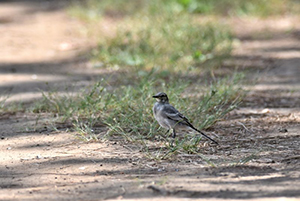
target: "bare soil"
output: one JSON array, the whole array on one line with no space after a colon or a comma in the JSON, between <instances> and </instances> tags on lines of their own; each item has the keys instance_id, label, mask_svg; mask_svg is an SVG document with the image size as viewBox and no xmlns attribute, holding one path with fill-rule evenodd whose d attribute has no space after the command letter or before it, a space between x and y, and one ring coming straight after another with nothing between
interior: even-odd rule
<instances>
[{"instance_id":1,"label":"bare soil","mask_svg":"<svg viewBox=\"0 0 300 201\"><path fill-rule=\"evenodd\" d=\"M254 19L232 19L231 22L240 41L240 45L234 50L234 60L227 65L242 67L252 72L259 72L255 84L247 86L250 91L241 107L229 114L225 120L217 124L207 132L219 137L220 146L214 147L204 146L201 158L195 155L179 155L175 160L150 161L138 150L122 141L112 141L89 143L76 140L73 134L62 130L52 131L49 127L49 116L41 114L37 119L37 114L21 113L2 113L0 119L0 200L93 200L116 199L137 200L183 200L190 199L215 200L300 200L300 68L300 30L296 23L300 19L289 17L282 17L277 19L258 20ZM9 93L10 97L6 102L32 102L41 96L40 90L47 90L54 88L63 91L66 86L84 87L108 73L91 67L84 54L96 43L82 34L86 31L81 23L67 16L64 10L67 1L57 1L0 1L0 91L1 95ZM216 167L212 167L202 158L206 158L212 161ZM48 125L45 129L39 125Z\"/></svg>"}]
</instances>

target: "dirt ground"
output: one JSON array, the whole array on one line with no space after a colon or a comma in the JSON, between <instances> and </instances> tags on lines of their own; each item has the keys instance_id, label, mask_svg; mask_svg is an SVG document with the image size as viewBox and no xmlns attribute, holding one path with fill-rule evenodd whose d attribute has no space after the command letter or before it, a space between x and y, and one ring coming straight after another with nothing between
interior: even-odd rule
<instances>
[{"instance_id":1,"label":"dirt ground","mask_svg":"<svg viewBox=\"0 0 300 201\"><path fill-rule=\"evenodd\" d=\"M120 199L133 200L186 200L190 199L213 200L300 200L300 65L300 29L295 22L300 19L289 17L282 17L274 20L235 19L231 22L240 41L234 53L234 62L227 65L239 65L246 69L259 72L256 84L249 86L250 91L241 107L233 112L207 132L219 137L220 147L204 147L201 155L214 163L217 167L212 167L196 155L179 155L176 160L151 161L144 157L140 151L120 141L114 141L87 143L76 140L73 135L62 130L55 131L37 126L36 114L20 113L5 113L0 115L0 200L116 200ZM85 35L86 31L80 22L68 17L63 10L67 1L0 1L0 95L10 93L9 102L31 102L42 96L39 90L48 90L54 87L62 90L67 86L83 87L105 75L100 69L93 69L84 55L95 43ZM48 117L41 115L39 119L39 125L49 125ZM250 157L251 161L244 163Z\"/></svg>"}]
</instances>

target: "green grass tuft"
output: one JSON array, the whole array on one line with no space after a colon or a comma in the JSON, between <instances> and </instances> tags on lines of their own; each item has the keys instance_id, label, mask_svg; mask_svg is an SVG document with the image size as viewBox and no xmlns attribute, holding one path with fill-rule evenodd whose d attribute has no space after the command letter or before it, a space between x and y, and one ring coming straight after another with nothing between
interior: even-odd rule
<instances>
[{"instance_id":1,"label":"green grass tuft","mask_svg":"<svg viewBox=\"0 0 300 201\"><path fill-rule=\"evenodd\" d=\"M231 51L231 45L232 39L230 33L223 27L209 23L205 24L199 24L191 22L187 16L182 17L175 17L171 20L166 18L160 19L153 19L149 22L140 22L139 26L135 21L135 27L128 30L120 28L115 37L106 39L101 42L96 50L93 51L94 60L103 62L108 66L113 66L117 65L122 68L134 67L140 69L149 69L156 67L172 71L185 71L191 69L207 67L210 61L215 61L214 64L222 58L229 55Z\"/></svg>"},{"instance_id":2,"label":"green grass tuft","mask_svg":"<svg viewBox=\"0 0 300 201\"><path fill-rule=\"evenodd\" d=\"M169 96L171 103L190 119L198 129L207 129L222 118L239 104L243 93L239 88L242 77L237 74L206 83L209 79L203 81L200 79L206 72L219 67L223 60L230 54L232 47L232 37L229 30L219 23L201 20L196 16L188 12L179 5L178 1L146 1L142 0L126 2L122 1L102 1L87 1L86 7L75 6L73 11L75 15L79 13L77 9L82 9L80 15L86 13L88 21L101 20L105 17L109 17L117 21L118 31L110 36L104 36L100 39L98 47L92 51L92 59L97 63L102 63L101 67L110 68L114 71L123 73L121 77L117 77L112 87L109 79L104 79L85 90L75 94L61 94L54 92L44 93L42 101L35 105L34 112L52 112L62 121L72 125L77 134L76 137L86 141L93 141L101 139L108 139L119 136L125 141L135 144L140 147L149 158L158 160L170 158L175 155L182 152L195 154L199 149L200 136L188 136L175 138L175 146L169 146L173 143L169 136L164 136L164 131L153 118L152 107L155 101L151 96L160 91L166 92ZM95 132L97 126L105 124L108 130L105 134ZM149 151L160 146L156 152ZM187 96L193 94L198 96Z\"/></svg>"},{"instance_id":3,"label":"green grass tuft","mask_svg":"<svg viewBox=\"0 0 300 201\"><path fill-rule=\"evenodd\" d=\"M124 68L143 69L159 68L175 72L180 72L193 69L203 69L208 67L219 66L220 60L230 54L232 47L232 38L229 30L219 23L202 21L198 18L186 12L181 12L174 8L173 4L160 1L151 1L140 11L128 16L119 22L117 32L111 36L100 39L98 48L93 51L93 60L102 62L108 67L117 66L122 69Z\"/></svg>"},{"instance_id":4,"label":"green grass tuft","mask_svg":"<svg viewBox=\"0 0 300 201\"><path fill-rule=\"evenodd\" d=\"M35 105L34 112L52 112L63 122L67 122L72 125L77 134L76 137L86 141L93 141L101 139L121 138L125 142L134 144L141 148L147 157L155 160L168 159L180 153L196 154L200 150L199 143L202 137L195 135L188 135L176 138L173 147L171 138L163 134L167 131L160 128L152 113L152 107L155 101L151 96L160 91L164 91L169 95L170 101L175 107L191 120L194 126L200 129L207 129L220 120L237 106L241 100L244 93L240 86L243 79L243 75L234 73L222 78L207 78L203 81L203 75L208 74L207 72L220 67L224 59L230 55L232 47L232 36L229 30L223 25L215 21L205 20L188 11L191 1L180 1L176 0L164 1L155 0L151 1L140 0L127 2L115 0L111 1L105 0L101 1L87 1L86 7L76 6L70 12L82 19L87 16L85 20L95 24L95 20L113 19L117 26L117 31L108 36L104 35L100 37L98 46L92 51L92 60L103 68L109 68L120 76L114 77L112 86L110 78L106 78L85 90L75 94L44 93L43 100ZM108 127L106 133L96 133L95 131L99 125Z\"/></svg>"},{"instance_id":5,"label":"green grass tuft","mask_svg":"<svg viewBox=\"0 0 300 201\"><path fill-rule=\"evenodd\" d=\"M146 11L152 15L156 14L160 15L164 13L191 13L204 15L225 16L254 16L263 17L283 15L287 14L298 15L300 10L300 5L299 1L295 0L221 0L170 0L166 1L154 0L150 1L146 0L133 0L129 1L119 0L89 0L84 3L79 1L69 8L69 13L74 16L83 20L88 21L96 20L104 16L108 16L116 18L122 18Z\"/></svg>"},{"instance_id":6,"label":"green grass tuft","mask_svg":"<svg viewBox=\"0 0 300 201\"><path fill-rule=\"evenodd\" d=\"M226 15L251 16L255 16L264 17L272 15L280 15L288 13L293 14L297 14L297 11L299 11L299 5L296 1L290 0L250 0L246 1L242 0L221 0L223 1L215 0L174 0L184 9L190 12L195 13L207 14L220 15L224 16Z\"/></svg>"},{"instance_id":7,"label":"green grass tuft","mask_svg":"<svg viewBox=\"0 0 300 201\"><path fill-rule=\"evenodd\" d=\"M112 136L121 136L125 141L141 145L144 150L149 150L151 146L151 141L162 135L165 131L159 127L152 114L152 107L155 101L151 96L160 91L164 91L169 94L171 103L191 119L196 127L201 128L208 128L221 119L238 105L242 92L238 86L241 79L240 75L230 79L226 78L211 84L210 90L205 91L194 91L194 93L200 93L200 97L192 97L184 98L185 92L190 90L194 83L188 82L182 79L175 79L166 84L163 79L157 81L158 71L153 70L139 78L134 86L128 85L124 85L111 91L107 89L108 87L104 81L96 83L88 90L86 90L79 94L67 95L62 96L54 92L48 93L44 93L44 99L32 110L36 112L50 112L54 113L64 122L69 122L73 124L75 131L77 131L77 137L86 141L91 141L102 139L108 139ZM201 138L194 136L188 136L183 139L176 139L175 147L170 146L170 139L167 135L157 140L166 143L167 153L163 152L158 157L162 159L176 154L178 150L190 153L196 153L199 148L199 142ZM99 135L94 132L96 126L105 124L108 128L107 133ZM151 153L147 153L149 157L156 158Z\"/></svg>"}]
</instances>

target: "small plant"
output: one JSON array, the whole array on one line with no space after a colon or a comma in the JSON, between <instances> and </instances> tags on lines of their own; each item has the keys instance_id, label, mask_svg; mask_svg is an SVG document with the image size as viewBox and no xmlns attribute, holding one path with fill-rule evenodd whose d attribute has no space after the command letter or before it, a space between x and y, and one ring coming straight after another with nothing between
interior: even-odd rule
<instances>
[{"instance_id":1,"label":"small plant","mask_svg":"<svg viewBox=\"0 0 300 201\"><path fill-rule=\"evenodd\" d=\"M262 151L258 151L256 152L251 154L247 156L243 157L237 161L237 162L233 164L233 166L244 165L251 161L251 160L256 159L258 158L258 154Z\"/></svg>"},{"instance_id":2,"label":"small plant","mask_svg":"<svg viewBox=\"0 0 300 201\"><path fill-rule=\"evenodd\" d=\"M109 134L113 135L117 134L124 137L128 141L141 144L145 147L150 146L147 141L155 138L155 136L164 132L154 120L153 117L152 107L155 101L151 97L159 91L164 91L170 93L170 102L180 110L185 109L187 117L195 120L193 124L199 128L208 128L221 119L229 112L238 106L244 94L239 86L243 76L237 75L230 79L226 78L210 86L213 90L205 92L200 98L182 98L181 94L191 86L191 83L180 80L174 80L167 85L163 82L157 86L153 80L158 75L151 74L141 79L138 86L134 87L130 86L125 86L119 91L115 91L118 97L115 105L111 105L114 109L107 112L103 122L109 127ZM177 153L178 150L190 153L197 153L201 137L197 137L181 139L175 139L175 146L169 146L168 137L165 145L163 146L167 148L167 153L162 150L158 151L158 156L153 157L162 159Z\"/></svg>"},{"instance_id":3,"label":"small plant","mask_svg":"<svg viewBox=\"0 0 300 201\"><path fill-rule=\"evenodd\" d=\"M0 112L4 110L5 106L5 104L7 100L9 97L9 95L3 95L5 96L0 96Z\"/></svg>"},{"instance_id":4,"label":"small plant","mask_svg":"<svg viewBox=\"0 0 300 201\"><path fill-rule=\"evenodd\" d=\"M0 113L4 113L6 112L13 113L21 111L24 111L24 103L20 102L11 102L7 100L11 97L11 95L9 91L6 91L2 94L0 94Z\"/></svg>"},{"instance_id":5,"label":"small plant","mask_svg":"<svg viewBox=\"0 0 300 201\"><path fill-rule=\"evenodd\" d=\"M155 0L150 1L146 0L134 0L129 2L120 0L88 0L83 3L79 1L72 5L68 10L70 14L84 20L89 21L98 19L104 16L110 16L118 18L131 15L134 15L140 12L148 11L152 14L161 14L161 11L181 13L183 12L200 14L205 15L228 16L236 15L241 16L255 16L264 17L272 15L280 15L288 13L291 14L298 14L300 9L299 2L294 0L250 0L246 1L242 0L174 0L163 1Z\"/></svg>"},{"instance_id":6,"label":"small plant","mask_svg":"<svg viewBox=\"0 0 300 201\"><path fill-rule=\"evenodd\" d=\"M144 69L150 69L155 67L173 72L184 71L192 69L204 69L208 67L216 66L220 66L220 60L230 54L232 45L232 38L230 32L223 26L215 22L211 23L205 22L200 23L197 19L190 15L185 13L179 13L175 11L166 11L169 9L163 7L159 7L161 3L156 4L151 2L148 10L129 17L119 24L119 28L114 37L107 37L100 41L98 48L93 51L93 60L97 62L101 61L108 67L119 65L119 68ZM161 14L150 12L153 10Z\"/></svg>"},{"instance_id":7,"label":"small plant","mask_svg":"<svg viewBox=\"0 0 300 201\"><path fill-rule=\"evenodd\" d=\"M188 136L184 138L176 138L173 147L169 136L162 136L164 131L159 126L153 118L152 107L155 101L152 96L158 92L163 91L169 94L170 102L190 119L197 128L207 129L221 119L238 105L243 95L243 91L239 88L242 77L238 74L232 74L225 78L213 79L219 81L200 80L206 72L220 67L223 59L229 57L232 47L232 37L230 31L223 25L215 21L205 20L200 20L198 16L188 10L192 1L182 1L178 0L162 1L158 0L148 1L144 0L134 1L99 1L91 0L86 3L84 8L77 5L72 11L74 15L80 15L83 20L85 13L88 17L84 20L90 21L99 20L109 17L115 20L118 30L109 36L102 36L97 47L92 52L92 60L96 63L101 63L101 68L107 68L121 75L113 80L114 85L110 85L109 77L76 94L44 93L43 100L34 108L34 112L52 112L63 122L68 122L77 133L76 137L86 141L118 137L125 141L139 146L146 156L155 160L167 159L180 153L196 154L199 150L199 143L202 137ZM107 133L98 135L94 130L100 122L108 128ZM187 96L187 92L198 96Z\"/></svg>"},{"instance_id":8,"label":"small plant","mask_svg":"<svg viewBox=\"0 0 300 201\"><path fill-rule=\"evenodd\" d=\"M84 91L79 94L74 94L70 93L60 94L57 92L53 92L43 93L43 99L37 103L33 106L32 111L36 113L47 112L54 113L57 118L62 122L68 122L72 124L77 132L79 133L79 137L87 141L96 140L96 137L92 131L93 126L98 122L101 121L102 112L103 112L109 103L110 98L110 94L106 92L106 88L102 86L102 82L97 82L88 90Z\"/></svg>"},{"instance_id":9,"label":"small plant","mask_svg":"<svg viewBox=\"0 0 300 201\"><path fill-rule=\"evenodd\" d=\"M219 15L224 16L231 15L246 16L244 15L251 16L255 16L264 17L272 15L281 15L287 13L295 14L299 13L299 9L300 9L298 1L288 0L250 0L246 1L242 0L221 0L223 1L215 0L174 0L180 7L188 12L204 14L209 15Z\"/></svg>"},{"instance_id":10,"label":"small plant","mask_svg":"<svg viewBox=\"0 0 300 201\"><path fill-rule=\"evenodd\" d=\"M64 122L70 122L78 133L77 137L86 141L97 140L100 138L109 138L116 135L120 136L126 141L139 144L146 148L150 146L148 141L153 139L158 135L164 132L154 120L153 117L152 107L155 101L152 96L159 91L166 91L170 96L170 102L178 107L186 109L186 115L196 122L195 126L204 128L208 128L221 119L238 104L242 93L236 85L239 86L237 78L228 78L211 85L212 91L204 92L201 98L182 98L180 95L190 87L192 83L179 79L171 80L169 84L165 84L164 79L156 80L156 78L161 76L158 71L153 70L140 76L133 87L124 85L109 92L104 82L97 82L88 90L76 95L62 95L52 92L48 94L44 93L44 99L32 111L39 112L52 112ZM195 137L191 139L186 139L180 140L176 138L174 148L166 143L167 153L163 152L161 158L165 158L177 153L178 150L184 151L188 153L196 153L200 138ZM106 135L98 136L94 133L94 127L101 122L108 127L108 131ZM209 121L204 117L209 116ZM168 142L168 136L166 136L166 142ZM226 87L224 89L224 83L226 83Z\"/></svg>"},{"instance_id":11,"label":"small plant","mask_svg":"<svg viewBox=\"0 0 300 201\"><path fill-rule=\"evenodd\" d=\"M191 100L189 101L193 103L192 107L197 108L192 112L187 111L190 118L197 120L196 123L200 129L205 128L205 129L209 127L224 117L228 113L237 107L243 98L245 94L241 88L240 83L244 75L240 73L232 75L234 76L221 79L212 84L205 93L200 100L194 101L198 99Z\"/></svg>"}]
</instances>

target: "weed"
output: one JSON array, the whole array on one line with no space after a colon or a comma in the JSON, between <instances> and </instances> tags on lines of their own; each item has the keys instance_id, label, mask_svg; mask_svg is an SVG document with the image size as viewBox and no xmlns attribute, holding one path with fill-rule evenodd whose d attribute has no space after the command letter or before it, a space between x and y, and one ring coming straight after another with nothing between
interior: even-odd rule
<instances>
[{"instance_id":1,"label":"weed","mask_svg":"<svg viewBox=\"0 0 300 201\"><path fill-rule=\"evenodd\" d=\"M246 1L242 0L221 0L223 1L215 0L172 0L164 1L154 0L150 1L144 0L133 0L129 2L121 0L104 0L100 1L96 0L88 0L83 4L79 1L68 9L70 14L86 21L96 20L104 16L108 16L118 18L137 14L138 13L148 11L153 15L162 13L162 11L169 13L173 12L178 13L188 12L189 13L195 13L204 15L229 16L235 15L240 16L253 16L266 17L272 15L294 14L298 14L300 10L300 6L299 1L291 0L250 0Z\"/></svg>"},{"instance_id":2,"label":"weed","mask_svg":"<svg viewBox=\"0 0 300 201\"><path fill-rule=\"evenodd\" d=\"M0 95L0 113L5 113L7 112L12 113L24 111L24 103L20 102L12 102L7 100L11 97L10 91L5 91L1 94Z\"/></svg>"},{"instance_id":3,"label":"weed","mask_svg":"<svg viewBox=\"0 0 300 201\"><path fill-rule=\"evenodd\" d=\"M96 138L92 131L92 128L96 123L100 121L102 113L105 109L109 101L110 95L106 92L106 88L102 87L102 82L98 82L89 89L82 92L78 94L74 94L70 93L60 94L54 91L47 93L43 92L43 99L35 104L31 110L36 113L46 112L50 112L55 114L61 122L71 122L78 133L80 138L88 141L97 139Z\"/></svg>"},{"instance_id":4,"label":"weed","mask_svg":"<svg viewBox=\"0 0 300 201\"><path fill-rule=\"evenodd\" d=\"M0 98L0 111L3 111L5 108L5 104L7 100L9 97L9 95L1 95Z\"/></svg>"},{"instance_id":5,"label":"weed","mask_svg":"<svg viewBox=\"0 0 300 201\"><path fill-rule=\"evenodd\" d=\"M252 160L258 158L258 154L262 151L258 151L256 152L251 154L247 156L241 158L240 160L233 164L233 166L244 165L251 161Z\"/></svg>"},{"instance_id":6,"label":"weed","mask_svg":"<svg viewBox=\"0 0 300 201\"><path fill-rule=\"evenodd\" d=\"M124 87L120 91L116 91L118 101L112 107L114 108L113 112L107 112L104 121L108 126L110 135L119 134L129 141L142 144L146 147L150 146L147 141L153 139L158 133L165 132L157 129L158 125L153 119L152 108L154 101L151 97L159 90L156 89L160 87L159 91L166 91L170 96L170 100L173 105L180 109L185 109L187 116L194 120L194 125L200 128L209 128L217 121L221 120L227 113L237 107L243 95L239 82L241 82L242 76L238 75L230 79L226 78L218 82L211 85L211 91L205 91L201 98L182 98L181 94L191 86L191 83L181 80L173 81L167 85L162 82L158 87L150 77L158 77L154 74L145 77L139 82L142 83L134 88L130 86ZM170 142L166 141L164 146L168 151L161 149L155 154L147 153L149 157L155 159L165 159L175 154L180 150L189 153L197 153L199 150L199 145L200 137L191 138L187 137L183 139L175 138L175 146L170 146ZM149 150L148 147L145 151Z\"/></svg>"},{"instance_id":7,"label":"weed","mask_svg":"<svg viewBox=\"0 0 300 201\"><path fill-rule=\"evenodd\" d=\"M197 69L209 66L218 66L215 62L219 61L221 57L229 55L231 48L231 44L232 40L230 32L223 26L217 23L201 23L190 15L185 13L179 13L169 12L162 10L160 15L153 14L152 10L160 10L165 7L157 8L161 3L154 8L130 17L120 23L116 36L104 38L99 44L98 48L93 51L93 60L104 62L107 67L118 65L121 68L150 69L154 67L174 72L185 71L192 69Z\"/></svg>"},{"instance_id":8,"label":"weed","mask_svg":"<svg viewBox=\"0 0 300 201\"><path fill-rule=\"evenodd\" d=\"M67 95L62 96L55 92L44 93L44 99L33 110L36 112L54 112L63 121L72 123L73 127L77 134L76 137L85 141L93 141L104 138L108 139L112 136L120 136L126 141L137 144L142 145L144 151L149 158L158 160L170 158L178 153L178 151L195 154L199 151L199 143L202 137L193 137L187 136L183 139L177 137L172 147L168 137L160 139L158 143L164 144L158 152L154 153L150 153L149 149L150 143L158 135L165 131L162 130L153 118L152 109L154 102L152 95L160 91L164 91L168 93L172 104L179 108L184 108L188 116L194 119L195 126L204 128L208 128L221 119L239 103L241 92L237 86L239 86L238 76L231 79L227 78L219 81L211 85L211 90L205 91L201 98L182 98L182 94L190 88L194 83L180 79L173 80L169 83L165 83L163 79L155 79L161 76L159 71L153 70L140 76L134 86L128 85L124 85L117 88L112 91L107 90L107 86L104 81L98 82L86 90L79 94ZM106 135L95 135L94 128L99 122L104 123L108 128ZM208 120L204 118L208 116Z\"/></svg>"},{"instance_id":9,"label":"weed","mask_svg":"<svg viewBox=\"0 0 300 201\"><path fill-rule=\"evenodd\" d=\"M299 11L299 5L296 1L290 0L250 0L246 1L242 0L221 0L223 1L215 0L173 0L185 10L189 12L213 15L233 15L244 16L246 15L251 16L255 16L264 17L272 15L281 15L287 13L292 13L297 14Z\"/></svg>"},{"instance_id":10,"label":"weed","mask_svg":"<svg viewBox=\"0 0 300 201\"><path fill-rule=\"evenodd\" d=\"M190 101L194 104L191 106L197 109L192 112L188 112L187 116L188 115L193 119L197 120L195 123L200 129L209 127L224 117L228 113L237 107L241 101L245 94L240 87L240 83L243 78L243 74L234 74L233 76L218 80L216 83L212 84L209 90L206 91L204 97L197 101Z\"/></svg>"},{"instance_id":11,"label":"weed","mask_svg":"<svg viewBox=\"0 0 300 201\"><path fill-rule=\"evenodd\" d=\"M64 122L71 122L78 134L77 137L86 141L95 140L117 136L121 136L124 141L140 145L147 157L157 160L167 159L181 152L196 154L199 150L200 137L194 137L176 138L172 147L169 138L162 138L154 142L156 138L164 132L153 119L152 108L154 101L151 97L159 91L165 91L169 96L171 103L192 120L194 125L199 128L208 128L221 119L238 105L243 94L239 87L242 77L238 74L207 83L200 81L200 77L207 69L211 71L215 68L219 67L223 60L230 54L232 46L231 32L219 23L205 22L195 15L188 12L180 5L183 1L161 1L157 0L149 1L140 0L127 2L123 1L86 1L88 2L82 13L87 12L91 21L108 16L114 18L118 23L118 32L108 37L104 36L96 49L92 51L94 61L106 65L100 65L113 70L125 72L123 76L114 80L115 86L108 87L109 79L97 82L88 89L76 94L60 95L54 92L44 93L42 101L34 109L35 113L46 111L54 113ZM97 122L103 122L109 129L105 135L96 135L94 131ZM154 153L150 151L152 146L160 148ZM197 78L191 80L186 78L192 75ZM73 11L78 13L81 7L77 7ZM199 96L186 96L187 92Z\"/></svg>"}]
</instances>

